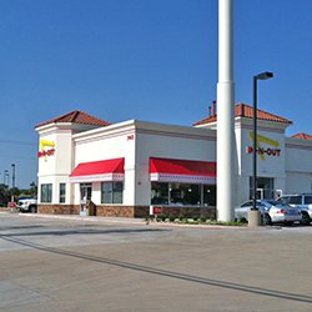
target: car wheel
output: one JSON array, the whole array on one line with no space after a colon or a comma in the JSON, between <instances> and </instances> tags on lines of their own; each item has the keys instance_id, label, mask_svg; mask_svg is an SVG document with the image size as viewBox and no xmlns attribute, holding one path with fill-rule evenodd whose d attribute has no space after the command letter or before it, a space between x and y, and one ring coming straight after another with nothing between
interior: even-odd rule
<instances>
[{"instance_id":1,"label":"car wheel","mask_svg":"<svg viewBox=\"0 0 312 312\"><path fill-rule=\"evenodd\" d=\"M272 225L272 221L270 216L268 214L264 214L266 215L263 215L261 219L262 219L262 225Z\"/></svg>"},{"instance_id":2,"label":"car wheel","mask_svg":"<svg viewBox=\"0 0 312 312\"><path fill-rule=\"evenodd\" d=\"M310 225L311 219L308 214L309 213L304 212L303 214L302 212L302 221L301 219L300 224L305 225Z\"/></svg>"},{"instance_id":3,"label":"car wheel","mask_svg":"<svg viewBox=\"0 0 312 312\"><path fill-rule=\"evenodd\" d=\"M31 206L29 210L30 210L30 213L36 213L36 207L35 206Z\"/></svg>"}]
</instances>

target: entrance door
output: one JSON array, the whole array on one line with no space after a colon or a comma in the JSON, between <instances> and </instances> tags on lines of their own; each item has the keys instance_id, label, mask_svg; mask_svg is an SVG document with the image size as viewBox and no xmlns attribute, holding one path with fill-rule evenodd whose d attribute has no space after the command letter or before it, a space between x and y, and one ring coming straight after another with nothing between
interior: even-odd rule
<instances>
[{"instance_id":1,"label":"entrance door","mask_svg":"<svg viewBox=\"0 0 312 312\"><path fill-rule=\"evenodd\" d=\"M87 216L87 201L90 200L91 200L92 190L92 184L90 183L84 183L80 184L80 192L81 196L80 203L80 215L83 216Z\"/></svg>"},{"instance_id":2,"label":"entrance door","mask_svg":"<svg viewBox=\"0 0 312 312\"><path fill-rule=\"evenodd\" d=\"M272 178L258 177L257 180L257 186L256 184L257 190L257 198L260 199L273 199L275 198L274 183L274 179ZM253 198L253 179L251 176L250 181L250 199Z\"/></svg>"},{"instance_id":3,"label":"entrance door","mask_svg":"<svg viewBox=\"0 0 312 312\"><path fill-rule=\"evenodd\" d=\"M264 198L264 189L262 188L257 188L257 199L263 200Z\"/></svg>"},{"instance_id":4,"label":"entrance door","mask_svg":"<svg viewBox=\"0 0 312 312\"><path fill-rule=\"evenodd\" d=\"M92 184L90 183L84 183L80 184L80 191L81 197L81 201L84 201L91 200L92 190Z\"/></svg>"}]
</instances>

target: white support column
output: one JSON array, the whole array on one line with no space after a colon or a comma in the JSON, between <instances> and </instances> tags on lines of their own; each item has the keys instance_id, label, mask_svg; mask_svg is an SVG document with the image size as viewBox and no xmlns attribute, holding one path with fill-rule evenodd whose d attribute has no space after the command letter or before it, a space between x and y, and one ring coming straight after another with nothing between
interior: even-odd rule
<instances>
[{"instance_id":1,"label":"white support column","mask_svg":"<svg viewBox=\"0 0 312 312\"><path fill-rule=\"evenodd\" d=\"M233 0L219 0L219 78L217 88L217 106L218 104L217 121L217 217L219 221L231 221L234 217L235 194L236 174L236 158L234 120L234 92L233 69Z\"/></svg>"}]
</instances>

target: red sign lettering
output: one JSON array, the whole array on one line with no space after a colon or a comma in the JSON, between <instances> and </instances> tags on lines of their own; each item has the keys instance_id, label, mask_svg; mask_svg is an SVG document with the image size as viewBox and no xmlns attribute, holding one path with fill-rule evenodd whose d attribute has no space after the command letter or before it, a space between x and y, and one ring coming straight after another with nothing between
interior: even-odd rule
<instances>
[{"instance_id":1,"label":"red sign lettering","mask_svg":"<svg viewBox=\"0 0 312 312\"><path fill-rule=\"evenodd\" d=\"M38 152L37 155L40 159L40 157L50 156L54 155L55 151L55 149L51 149L49 150L45 150L47 151L43 150Z\"/></svg>"},{"instance_id":2,"label":"red sign lettering","mask_svg":"<svg viewBox=\"0 0 312 312\"><path fill-rule=\"evenodd\" d=\"M262 148L261 147L257 149L257 154L260 155L276 156L279 157L281 153L281 149L271 148L266 148L268 149ZM246 152L250 154L253 153L253 147L249 146L246 148Z\"/></svg>"}]
</instances>

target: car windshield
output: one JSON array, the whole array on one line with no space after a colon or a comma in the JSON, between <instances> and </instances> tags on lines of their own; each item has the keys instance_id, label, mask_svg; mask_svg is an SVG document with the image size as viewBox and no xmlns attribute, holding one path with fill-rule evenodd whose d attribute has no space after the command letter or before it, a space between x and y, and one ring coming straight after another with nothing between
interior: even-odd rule
<instances>
[{"instance_id":1,"label":"car windshield","mask_svg":"<svg viewBox=\"0 0 312 312\"><path fill-rule=\"evenodd\" d=\"M276 207L289 208L291 208L287 203L279 202L280 201L269 200L268 202L272 205Z\"/></svg>"},{"instance_id":2,"label":"car windshield","mask_svg":"<svg viewBox=\"0 0 312 312\"><path fill-rule=\"evenodd\" d=\"M278 207L282 207L286 208L290 206L289 205L279 202L275 200L262 200L261 203L261 205L269 209L273 207L271 206Z\"/></svg>"},{"instance_id":3,"label":"car windshield","mask_svg":"<svg viewBox=\"0 0 312 312\"><path fill-rule=\"evenodd\" d=\"M276 206L280 204L281 203L273 200L268 200L267 202L271 205Z\"/></svg>"}]
</instances>

